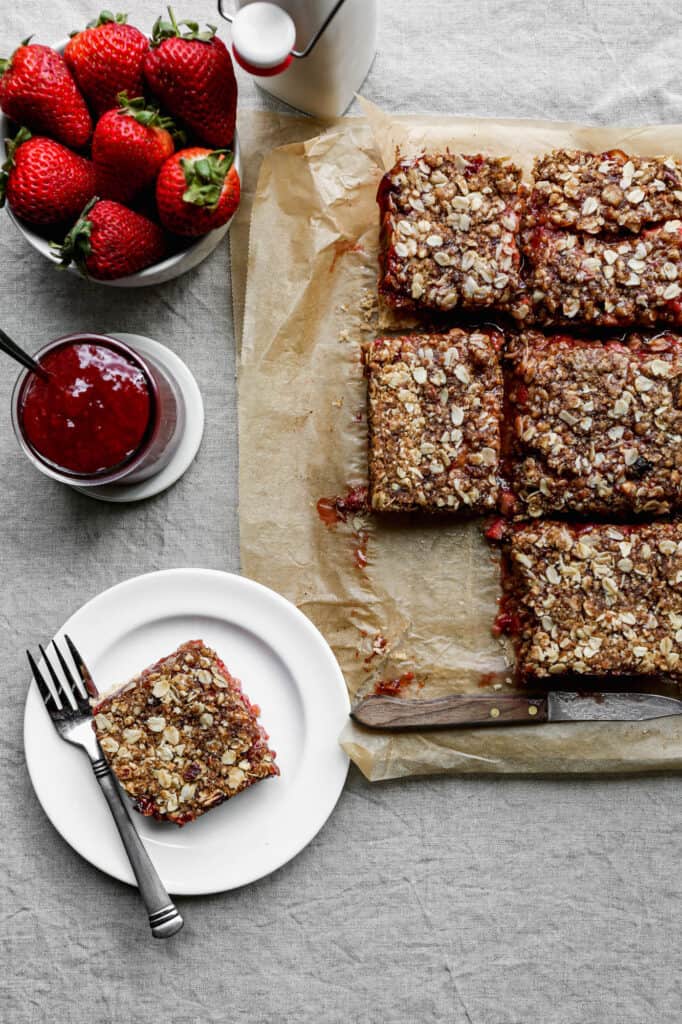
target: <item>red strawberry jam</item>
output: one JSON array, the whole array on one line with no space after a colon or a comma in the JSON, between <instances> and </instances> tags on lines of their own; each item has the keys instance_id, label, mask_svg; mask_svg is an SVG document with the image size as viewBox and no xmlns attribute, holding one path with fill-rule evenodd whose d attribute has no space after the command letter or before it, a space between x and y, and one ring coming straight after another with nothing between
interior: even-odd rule
<instances>
[{"instance_id":1,"label":"red strawberry jam","mask_svg":"<svg viewBox=\"0 0 682 1024\"><path fill-rule=\"evenodd\" d=\"M75 341L56 347L40 358L40 362L50 375L46 381L34 374L28 376L19 400L19 417L24 436L37 455L68 472L81 475L92 475L118 466L134 454L145 438L152 418L153 404L146 378L142 370L122 353L101 343Z\"/></svg>"}]
</instances>

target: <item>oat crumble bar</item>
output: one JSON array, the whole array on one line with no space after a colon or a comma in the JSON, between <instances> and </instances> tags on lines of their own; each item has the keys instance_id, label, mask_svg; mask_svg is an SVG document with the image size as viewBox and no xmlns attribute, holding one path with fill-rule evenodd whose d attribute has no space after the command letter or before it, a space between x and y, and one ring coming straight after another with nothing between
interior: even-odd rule
<instances>
[{"instance_id":1,"label":"oat crumble bar","mask_svg":"<svg viewBox=\"0 0 682 1024\"><path fill-rule=\"evenodd\" d=\"M610 240L538 227L523 233L523 247L527 262L525 275L533 311L529 317L527 305L512 311L518 319L545 325L608 326L653 325L660 322L682 325L681 276L682 221L671 220L659 227L644 231L638 236Z\"/></svg>"},{"instance_id":2,"label":"oat crumble bar","mask_svg":"<svg viewBox=\"0 0 682 1024\"><path fill-rule=\"evenodd\" d=\"M530 330L513 339L505 352L509 370L507 378L508 422L512 483L522 513L534 517L560 512L609 516L621 514L662 515L682 508L682 337L666 333L649 340L634 334L622 341L581 340L561 335L550 337Z\"/></svg>"},{"instance_id":3,"label":"oat crumble bar","mask_svg":"<svg viewBox=\"0 0 682 1024\"><path fill-rule=\"evenodd\" d=\"M116 776L142 814L183 825L247 788L258 780L279 774L274 752L267 745L268 736L258 721L259 710L242 692L239 681L232 677L216 654L199 640L184 643L175 652L147 669L121 689L106 697L93 709L93 726L101 746Z\"/></svg>"},{"instance_id":4,"label":"oat crumble bar","mask_svg":"<svg viewBox=\"0 0 682 1024\"><path fill-rule=\"evenodd\" d=\"M595 677L668 675L682 679L682 524L672 523L626 527L605 526L575 527L545 520L514 531L509 544L505 603L511 607L518 671L521 678L540 679L565 674Z\"/></svg>"},{"instance_id":5,"label":"oat crumble bar","mask_svg":"<svg viewBox=\"0 0 682 1024\"><path fill-rule=\"evenodd\" d=\"M556 150L535 159L533 174L534 180L524 221L527 226L544 225L592 234L620 233L624 230L637 234L645 227L682 217L682 164L672 157L646 158L628 155L619 149L599 154L581 151Z\"/></svg>"},{"instance_id":6,"label":"oat crumble bar","mask_svg":"<svg viewBox=\"0 0 682 1024\"><path fill-rule=\"evenodd\" d=\"M455 309L508 308L522 287L519 271L520 257L516 235L520 221L521 201L521 169L502 159L446 153L437 153L400 161L382 178L377 197L381 212L380 294L396 309L442 311Z\"/></svg>"},{"instance_id":7,"label":"oat crumble bar","mask_svg":"<svg viewBox=\"0 0 682 1024\"><path fill-rule=\"evenodd\" d=\"M382 512L415 510L481 513L495 508L499 492L500 425L503 396L503 383L498 353L503 341L501 333L491 329L465 330L457 328L446 334L423 334L377 339L363 348L368 384L369 469L371 508Z\"/></svg>"}]
</instances>

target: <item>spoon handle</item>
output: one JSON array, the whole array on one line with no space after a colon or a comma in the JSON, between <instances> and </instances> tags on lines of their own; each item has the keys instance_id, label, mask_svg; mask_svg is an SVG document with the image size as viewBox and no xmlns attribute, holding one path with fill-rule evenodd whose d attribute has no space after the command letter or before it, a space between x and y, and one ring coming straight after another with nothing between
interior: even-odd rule
<instances>
[{"instance_id":1,"label":"spoon handle","mask_svg":"<svg viewBox=\"0 0 682 1024\"><path fill-rule=\"evenodd\" d=\"M28 369L33 371L45 380L49 379L49 374L40 364L21 348L0 328L0 349L20 363Z\"/></svg>"}]
</instances>

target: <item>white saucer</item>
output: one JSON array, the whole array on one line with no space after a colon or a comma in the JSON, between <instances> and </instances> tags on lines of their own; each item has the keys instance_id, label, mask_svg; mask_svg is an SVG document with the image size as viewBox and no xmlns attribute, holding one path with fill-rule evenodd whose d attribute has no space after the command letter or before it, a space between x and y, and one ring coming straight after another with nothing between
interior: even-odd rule
<instances>
[{"instance_id":1,"label":"white saucer","mask_svg":"<svg viewBox=\"0 0 682 1024\"><path fill-rule=\"evenodd\" d=\"M173 569L132 578L100 594L78 610L56 635L58 639L66 632L74 639L101 692L125 680L190 639L202 639L225 660L228 670L242 681L245 693L263 709L261 717L282 775L262 781L182 828L133 813L136 826L168 891L180 895L203 894L228 890L254 881L274 871L300 852L322 827L341 795L349 763L337 740L350 712L345 682L332 651L316 628L295 606L273 591L242 576L204 569ZM24 742L27 765L37 797L55 828L80 855L113 877L134 885L133 875L107 805L83 751L60 740L32 682L28 693L24 722Z\"/></svg>"},{"instance_id":2,"label":"white saucer","mask_svg":"<svg viewBox=\"0 0 682 1024\"><path fill-rule=\"evenodd\" d=\"M138 501L157 495L171 486L187 471L199 449L204 431L204 410L202 397L197 382L189 369L179 356L162 344L145 336L117 331L103 332L108 336L118 339L144 354L151 355L169 370L177 382L184 398L186 420L184 430L178 447L170 462L157 474L137 483L129 484L111 484L88 488L72 485L73 489L96 500L119 503Z\"/></svg>"}]
</instances>

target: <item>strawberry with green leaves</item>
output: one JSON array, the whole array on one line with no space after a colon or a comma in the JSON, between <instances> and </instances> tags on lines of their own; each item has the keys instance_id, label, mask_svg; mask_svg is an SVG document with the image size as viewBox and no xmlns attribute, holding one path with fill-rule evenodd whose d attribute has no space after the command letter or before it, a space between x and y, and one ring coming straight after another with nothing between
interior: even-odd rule
<instances>
[{"instance_id":1,"label":"strawberry with green leaves","mask_svg":"<svg viewBox=\"0 0 682 1024\"><path fill-rule=\"evenodd\" d=\"M26 38L9 60L0 60L0 107L7 116L18 123L27 125L34 132L49 136L76 150L86 147L92 132L92 120L86 104L61 54L47 46L32 43Z\"/></svg>"},{"instance_id":2,"label":"strawberry with green leaves","mask_svg":"<svg viewBox=\"0 0 682 1024\"><path fill-rule=\"evenodd\" d=\"M232 216L239 205L240 193L240 179L233 162L233 154L229 151L192 147L180 151L168 159L162 167L157 179L156 192L157 208L161 223L169 231L180 236L191 237L200 236L225 224Z\"/></svg>"},{"instance_id":3,"label":"strawberry with green leaves","mask_svg":"<svg viewBox=\"0 0 682 1024\"><path fill-rule=\"evenodd\" d=\"M118 94L124 90L131 97L143 96L144 87L142 66L149 49L148 39L140 30L126 23L127 15L103 11L97 19L89 23L84 30L74 33L64 52L64 57L80 88L98 116L117 105Z\"/></svg>"},{"instance_id":4,"label":"strawberry with green leaves","mask_svg":"<svg viewBox=\"0 0 682 1024\"><path fill-rule=\"evenodd\" d=\"M62 245L54 245L53 250L60 259L62 268L74 261L83 274L99 280L112 280L133 274L163 259L166 254L166 244L162 229L152 221L119 203L94 197L85 207L76 223L67 235Z\"/></svg>"},{"instance_id":5,"label":"strawberry with green leaves","mask_svg":"<svg viewBox=\"0 0 682 1024\"><path fill-rule=\"evenodd\" d=\"M162 164L174 152L175 146L171 132L175 130L172 120L161 116L157 108L146 106L143 98L129 100L123 92L119 96L119 108L106 112L97 123L92 142L92 157L96 168L97 194L104 198L116 200L123 203L129 203L146 187L154 181Z\"/></svg>"},{"instance_id":6,"label":"strawberry with green leaves","mask_svg":"<svg viewBox=\"0 0 682 1024\"><path fill-rule=\"evenodd\" d=\"M95 171L93 163L52 139L33 135L25 128L21 128L13 140L6 142L7 158L0 174L0 205L7 201L14 214L34 226L53 227L71 223L95 192Z\"/></svg>"},{"instance_id":7,"label":"strawberry with green leaves","mask_svg":"<svg viewBox=\"0 0 682 1024\"><path fill-rule=\"evenodd\" d=\"M177 22L171 7L168 7L170 21L158 20L154 26L150 49L144 60L144 75L149 88L171 115L185 123L200 141L211 147L222 148L231 145L234 136L237 98L237 84L230 54L222 41L215 36L216 26L209 26L201 32L197 23L188 21Z\"/></svg>"}]
</instances>

